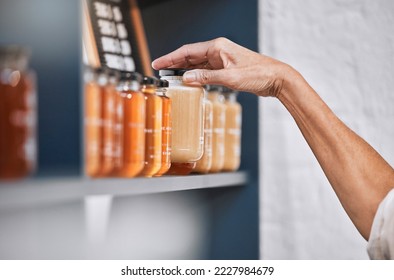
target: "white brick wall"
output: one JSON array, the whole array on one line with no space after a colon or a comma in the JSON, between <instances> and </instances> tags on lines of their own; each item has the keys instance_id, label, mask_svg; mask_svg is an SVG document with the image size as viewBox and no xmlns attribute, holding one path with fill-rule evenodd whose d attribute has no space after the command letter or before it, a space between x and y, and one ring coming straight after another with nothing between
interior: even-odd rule
<instances>
[{"instance_id":1,"label":"white brick wall","mask_svg":"<svg viewBox=\"0 0 394 280\"><path fill-rule=\"evenodd\" d=\"M290 64L302 73L309 82L340 118L350 127L377 149L390 164L394 166L394 0L260 0L260 51ZM261 147L260 166L261 170L260 205L261 258L269 259L367 259L366 244L346 215L317 162L291 117L276 99L261 99Z\"/></svg>"}]
</instances>

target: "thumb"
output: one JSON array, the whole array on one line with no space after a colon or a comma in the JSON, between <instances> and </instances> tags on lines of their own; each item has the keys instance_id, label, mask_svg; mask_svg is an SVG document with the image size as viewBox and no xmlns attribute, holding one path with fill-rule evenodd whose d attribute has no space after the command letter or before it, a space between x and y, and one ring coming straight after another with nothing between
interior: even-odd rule
<instances>
[{"instance_id":1,"label":"thumb","mask_svg":"<svg viewBox=\"0 0 394 280\"><path fill-rule=\"evenodd\" d=\"M198 69L194 70L188 71L183 75L183 81L188 84L202 85L209 84L222 84L226 81L226 76L225 69L215 70Z\"/></svg>"}]
</instances>

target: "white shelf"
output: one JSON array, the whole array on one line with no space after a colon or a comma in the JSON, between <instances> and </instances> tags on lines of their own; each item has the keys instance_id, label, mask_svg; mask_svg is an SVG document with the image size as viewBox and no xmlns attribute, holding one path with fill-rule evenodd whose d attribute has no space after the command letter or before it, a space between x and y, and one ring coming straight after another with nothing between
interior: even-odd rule
<instances>
[{"instance_id":1,"label":"white shelf","mask_svg":"<svg viewBox=\"0 0 394 280\"><path fill-rule=\"evenodd\" d=\"M42 205L53 204L80 199L90 196L99 195L109 195L114 197L180 191L200 189L204 189L224 187L232 187L246 185L248 178L248 173L242 172L236 172L202 175L180 176L166 176L159 178L144 178L122 179L113 178L103 179L95 179L75 177L34 178L16 182L0 182L0 210Z\"/></svg>"}]
</instances>

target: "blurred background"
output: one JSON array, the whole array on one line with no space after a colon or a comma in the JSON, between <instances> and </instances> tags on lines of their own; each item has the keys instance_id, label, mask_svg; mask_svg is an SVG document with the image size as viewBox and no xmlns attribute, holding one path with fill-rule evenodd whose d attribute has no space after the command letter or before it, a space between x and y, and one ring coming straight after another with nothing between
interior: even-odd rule
<instances>
[{"instance_id":1,"label":"blurred background","mask_svg":"<svg viewBox=\"0 0 394 280\"><path fill-rule=\"evenodd\" d=\"M38 101L38 172L53 173L78 173L80 168L81 149L80 144L80 82L80 20L80 9L75 1L59 1L35 0L31 1L15 0L0 0L0 45L18 45L29 49L31 53L31 68L37 73Z\"/></svg>"},{"instance_id":2,"label":"blurred background","mask_svg":"<svg viewBox=\"0 0 394 280\"><path fill-rule=\"evenodd\" d=\"M394 81L394 15L394 2L389 0L368 1L364 0L319 1L309 0L280 1L274 0L262 0L260 4L259 43L261 51L276 58L286 62L298 70L338 116L353 130L368 142L393 166L394 162L394 147L391 142L394 137L394 93L392 85ZM260 257L270 259L363 259L367 258L365 241L359 234L344 211L312 153L288 112L275 100L265 99L260 101L260 219Z\"/></svg>"}]
</instances>

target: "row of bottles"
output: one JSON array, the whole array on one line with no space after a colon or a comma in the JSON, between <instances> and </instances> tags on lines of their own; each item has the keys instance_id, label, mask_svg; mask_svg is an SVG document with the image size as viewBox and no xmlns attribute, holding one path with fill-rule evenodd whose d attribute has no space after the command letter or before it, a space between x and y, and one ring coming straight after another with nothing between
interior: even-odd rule
<instances>
[{"instance_id":1,"label":"row of bottles","mask_svg":"<svg viewBox=\"0 0 394 280\"><path fill-rule=\"evenodd\" d=\"M85 83L84 88L85 172L90 177L131 177L140 176L151 177L165 174L185 175L192 172L205 173L237 170L240 163L241 107L236 101L236 93L220 86L210 86L206 88L186 86L182 82L183 69L169 69L161 71L162 81L152 77L143 77L137 73L121 73L109 70L93 70L87 68L84 74ZM35 74L28 66L28 53L20 47L0 48L0 179L24 178L35 170L37 144L36 139L36 97Z\"/></svg>"},{"instance_id":2,"label":"row of bottles","mask_svg":"<svg viewBox=\"0 0 394 280\"><path fill-rule=\"evenodd\" d=\"M8 46L6 47L0 47L0 179L12 179L24 177L32 173L35 169L37 159L36 158L36 97L35 73L29 67L29 54L27 50L18 46Z\"/></svg>"},{"instance_id":3,"label":"row of bottles","mask_svg":"<svg viewBox=\"0 0 394 280\"><path fill-rule=\"evenodd\" d=\"M205 89L201 87L184 85L181 79L186 69L166 69L160 71L161 80L151 77L143 77L137 73L131 73L86 69L85 74L85 167L87 176L96 177L129 177L142 176L147 177L167 175L186 175L192 172L201 173L212 173L222 171L234 171L238 169L240 164L241 114L241 107L236 100L236 92L219 86L209 86Z\"/></svg>"},{"instance_id":4,"label":"row of bottles","mask_svg":"<svg viewBox=\"0 0 394 280\"><path fill-rule=\"evenodd\" d=\"M170 166L169 155L170 139L168 135L170 117L163 116L163 112L169 112L170 105L165 94L157 92L158 86L168 86L164 83L159 84L158 80L152 77L143 77L137 73L118 73L110 71L93 71L89 69L85 71L85 167L86 174L93 177L117 176L122 177L133 177L139 174L149 177L165 173Z\"/></svg>"},{"instance_id":5,"label":"row of bottles","mask_svg":"<svg viewBox=\"0 0 394 280\"><path fill-rule=\"evenodd\" d=\"M238 169L240 165L241 148L241 125L242 108L236 99L237 93L225 87L212 85L206 87L208 93L208 97L205 101L204 153L202 157L198 162L194 171L201 173L213 173L221 171L234 171Z\"/></svg>"}]
</instances>

